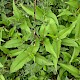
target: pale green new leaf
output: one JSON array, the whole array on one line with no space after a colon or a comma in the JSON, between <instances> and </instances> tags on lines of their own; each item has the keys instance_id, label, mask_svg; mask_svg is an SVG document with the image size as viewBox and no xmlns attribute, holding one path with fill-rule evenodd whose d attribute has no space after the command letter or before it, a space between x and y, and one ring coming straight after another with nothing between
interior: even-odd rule
<instances>
[{"instance_id":1,"label":"pale green new leaf","mask_svg":"<svg viewBox=\"0 0 80 80\"><path fill-rule=\"evenodd\" d=\"M76 25L76 21L72 23L71 26L64 29L59 32L58 35L59 39L62 39L69 35L75 26Z\"/></svg>"},{"instance_id":2,"label":"pale green new leaf","mask_svg":"<svg viewBox=\"0 0 80 80\"><path fill-rule=\"evenodd\" d=\"M75 40L70 38L66 38L62 40L62 44L66 46L69 46L78 47L78 45L75 41Z\"/></svg>"},{"instance_id":3,"label":"pale green new leaf","mask_svg":"<svg viewBox=\"0 0 80 80\"><path fill-rule=\"evenodd\" d=\"M1 74L0 75L0 80L5 80L4 76Z\"/></svg>"},{"instance_id":4,"label":"pale green new leaf","mask_svg":"<svg viewBox=\"0 0 80 80\"><path fill-rule=\"evenodd\" d=\"M71 65L67 64L59 63L59 64L62 68L66 70L74 76L79 78L80 77L79 74L79 70L75 67Z\"/></svg>"},{"instance_id":5,"label":"pale green new leaf","mask_svg":"<svg viewBox=\"0 0 80 80\"><path fill-rule=\"evenodd\" d=\"M45 38L44 43L46 50L47 51L52 54L56 59L57 57L57 55L54 51L53 47L50 42L48 38Z\"/></svg>"},{"instance_id":6,"label":"pale green new leaf","mask_svg":"<svg viewBox=\"0 0 80 80\"><path fill-rule=\"evenodd\" d=\"M55 65L53 63L44 57L38 54L35 56L35 62L41 65Z\"/></svg>"},{"instance_id":7,"label":"pale green new leaf","mask_svg":"<svg viewBox=\"0 0 80 80\"><path fill-rule=\"evenodd\" d=\"M12 38L12 39L6 42L3 46L3 47L8 48L12 48L20 46L23 44L21 39L16 39Z\"/></svg>"}]
</instances>

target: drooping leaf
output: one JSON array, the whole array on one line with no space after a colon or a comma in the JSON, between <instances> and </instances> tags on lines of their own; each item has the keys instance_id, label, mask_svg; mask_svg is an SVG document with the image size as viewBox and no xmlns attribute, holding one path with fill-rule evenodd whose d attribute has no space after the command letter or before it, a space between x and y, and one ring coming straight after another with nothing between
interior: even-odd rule
<instances>
[{"instance_id":1,"label":"drooping leaf","mask_svg":"<svg viewBox=\"0 0 80 80\"><path fill-rule=\"evenodd\" d=\"M44 57L38 54L37 54L35 58L35 62L41 65L55 65L53 63Z\"/></svg>"},{"instance_id":2,"label":"drooping leaf","mask_svg":"<svg viewBox=\"0 0 80 80\"><path fill-rule=\"evenodd\" d=\"M75 67L71 65L67 64L59 63L59 64L62 68L66 70L74 76L79 78L80 77L79 74L79 70Z\"/></svg>"},{"instance_id":3,"label":"drooping leaf","mask_svg":"<svg viewBox=\"0 0 80 80\"><path fill-rule=\"evenodd\" d=\"M8 48L12 48L20 46L23 44L21 39L16 39L12 38L12 39L6 42L3 46L3 47Z\"/></svg>"},{"instance_id":4,"label":"drooping leaf","mask_svg":"<svg viewBox=\"0 0 80 80\"><path fill-rule=\"evenodd\" d=\"M78 45L75 41L74 39L66 38L62 40L62 44L66 46L71 46L78 47Z\"/></svg>"}]
</instances>

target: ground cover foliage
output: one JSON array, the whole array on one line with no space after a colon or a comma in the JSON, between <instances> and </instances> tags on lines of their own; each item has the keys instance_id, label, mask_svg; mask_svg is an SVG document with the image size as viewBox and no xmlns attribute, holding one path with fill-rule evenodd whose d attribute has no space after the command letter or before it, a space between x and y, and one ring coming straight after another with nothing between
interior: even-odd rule
<instances>
[{"instance_id":1,"label":"ground cover foliage","mask_svg":"<svg viewBox=\"0 0 80 80\"><path fill-rule=\"evenodd\" d=\"M34 0L0 0L0 80L80 80L80 0L37 0L35 7L34 6ZM35 10L35 14L34 16L34 12Z\"/></svg>"}]
</instances>

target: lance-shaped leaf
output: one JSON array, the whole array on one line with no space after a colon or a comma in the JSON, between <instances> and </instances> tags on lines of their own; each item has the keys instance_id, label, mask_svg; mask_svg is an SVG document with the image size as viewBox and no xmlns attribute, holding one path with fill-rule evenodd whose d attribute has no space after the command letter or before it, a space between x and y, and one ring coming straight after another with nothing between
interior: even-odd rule
<instances>
[{"instance_id":1,"label":"lance-shaped leaf","mask_svg":"<svg viewBox=\"0 0 80 80\"><path fill-rule=\"evenodd\" d=\"M74 47L74 49L70 62L74 61L72 60L74 59L78 56L80 51L79 47Z\"/></svg>"},{"instance_id":2,"label":"lance-shaped leaf","mask_svg":"<svg viewBox=\"0 0 80 80\"><path fill-rule=\"evenodd\" d=\"M3 46L3 47L8 48L12 48L20 46L23 44L21 39L16 39L12 38L12 39L6 42Z\"/></svg>"},{"instance_id":3,"label":"lance-shaped leaf","mask_svg":"<svg viewBox=\"0 0 80 80\"><path fill-rule=\"evenodd\" d=\"M80 78L79 74L80 76L79 71L76 67L75 67L71 65L67 64L59 63L59 64L62 68L66 70L74 76Z\"/></svg>"},{"instance_id":4,"label":"lance-shaped leaf","mask_svg":"<svg viewBox=\"0 0 80 80\"><path fill-rule=\"evenodd\" d=\"M30 50L27 50L21 53L21 54L17 56L15 60L13 62L10 68L10 72L12 73L15 72L23 67L25 63L29 62L33 57L34 57L32 53L29 53L32 51L28 52Z\"/></svg>"},{"instance_id":5,"label":"lance-shaped leaf","mask_svg":"<svg viewBox=\"0 0 80 80\"><path fill-rule=\"evenodd\" d=\"M59 39L63 39L64 38L71 33L71 32L75 26L76 25L76 21L72 23L71 26L64 29L59 32L58 35Z\"/></svg>"},{"instance_id":6,"label":"lance-shaped leaf","mask_svg":"<svg viewBox=\"0 0 80 80\"><path fill-rule=\"evenodd\" d=\"M52 43L55 53L56 53L58 58L59 58L61 46L61 40L59 39L54 39L53 41L53 45Z\"/></svg>"},{"instance_id":7,"label":"lance-shaped leaf","mask_svg":"<svg viewBox=\"0 0 80 80\"><path fill-rule=\"evenodd\" d=\"M38 54L35 56L35 62L41 65L55 65L53 63L44 57Z\"/></svg>"},{"instance_id":8,"label":"lance-shaped leaf","mask_svg":"<svg viewBox=\"0 0 80 80\"><path fill-rule=\"evenodd\" d=\"M13 13L17 20L19 20L21 17L22 16L20 11L15 4L14 0L13 1Z\"/></svg>"},{"instance_id":9,"label":"lance-shaped leaf","mask_svg":"<svg viewBox=\"0 0 80 80\"><path fill-rule=\"evenodd\" d=\"M75 41L75 40L70 38L66 38L62 40L62 44L66 46L71 46L78 47L78 45Z\"/></svg>"},{"instance_id":10,"label":"lance-shaped leaf","mask_svg":"<svg viewBox=\"0 0 80 80\"><path fill-rule=\"evenodd\" d=\"M1 74L0 75L0 80L5 80L4 76Z\"/></svg>"},{"instance_id":11,"label":"lance-shaped leaf","mask_svg":"<svg viewBox=\"0 0 80 80\"><path fill-rule=\"evenodd\" d=\"M47 37L44 41L44 43L46 50L47 51L52 54L56 59L57 57L57 55L54 51L53 47L50 42L48 38Z\"/></svg>"}]
</instances>

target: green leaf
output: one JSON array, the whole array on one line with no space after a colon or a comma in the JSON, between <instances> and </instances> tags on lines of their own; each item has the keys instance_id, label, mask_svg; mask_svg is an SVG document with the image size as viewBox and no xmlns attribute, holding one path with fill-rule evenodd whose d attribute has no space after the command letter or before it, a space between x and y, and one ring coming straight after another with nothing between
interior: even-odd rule
<instances>
[{"instance_id":1,"label":"green leaf","mask_svg":"<svg viewBox=\"0 0 80 80\"><path fill-rule=\"evenodd\" d=\"M59 58L61 46L61 40L59 39L54 39L53 41L53 45L52 43L55 53L56 53L58 58Z\"/></svg>"},{"instance_id":2,"label":"green leaf","mask_svg":"<svg viewBox=\"0 0 80 80\"><path fill-rule=\"evenodd\" d=\"M0 80L5 80L4 76L1 74L0 76Z\"/></svg>"},{"instance_id":3,"label":"green leaf","mask_svg":"<svg viewBox=\"0 0 80 80\"><path fill-rule=\"evenodd\" d=\"M78 0L69 0L68 2L64 2L70 5L71 7L78 8Z\"/></svg>"},{"instance_id":4,"label":"green leaf","mask_svg":"<svg viewBox=\"0 0 80 80\"><path fill-rule=\"evenodd\" d=\"M62 40L62 44L66 46L71 46L78 47L78 45L75 41L75 40L70 38L66 38Z\"/></svg>"},{"instance_id":5,"label":"green leaf","mask_svg":"<svg viewBox=\"0 0 80 80\"><path fill-rule=\"evenodd\" d=\"M79 70L75 67L71 65L67 64L59 63L59 64L62 68L66 70L74 76L80 78L79 74Z\"/></svg>"},{"instance_id":6,"label":"green leaf","mask_svg":"<svg viewBox=\"0 0 80 80\"><path fill-rule=\"evenodd\" d=\"M33 48L32 52L36 54L37 50L38 51L40 44L40 40L37 38L36 38L34 46L33 44Z\"/></svg>"},{"instance_id":7,"label":"green leaf","mask_svg":"<svg viewBox=\"0 0 80 80\"><path fill-rule=\"evenodd\" d=\"M53 47L50 42L48 38L45 38L44 43L46 50L47 51L52 54L56 59L57 57L57 56L55 52L54 51Z\"/></svg>"},{"instance_id":8,"label":"green leaf","mask_svg":"<svg viewBox=\"0 0 80 80\"><path fill-rule=\"evenodd\" d=\"M47 26L43 24L40 26L40 30L39 33L42 38L46 36L47 35L49 26L47 24Z\"/></svg>"},{"instance_id":9,"label":"green leaf","mask_svg":"<svg viewBox=\"0 0 80 80\"><path fill-rule=\"evenodd\" d=\"M23 44L21 39L16 39L12 38L12 39L6 42L3 46L3 47L8 48L12 48L20 46Z\"/></svg>"},{"instance_id":10,"label":"green leaf","mask_svg":"<svg viewBox=\"0 0 80 80\"><path fill-rule=\"evenodd\" d=\"M63 16L66 15L67 16L72 15L72 13L66 9L64 9L63 12L60 13L57 17Z\"/></svg>"},{"instance_id":11,"label":"green leaf","mask_svg":"<svg viewBox=\"0 0 80 80\"><path fill-rule=\"evenodd\" d=\"M16 50L12 50L9 52L11 57L19 55L21 53L23 53L24 49L14 49Z\"/></svg>"},{"instance_id":12,"label":"green leaf","mask_svg":"<svg viewBox=\"0 0 80 80\"><path fill-rule=\"evenodd\" d=\"M25 63L29 62L34 56L33 55L30 50L30 52L29 53L30 48L29 50L27 50L18 55L13 62L10 68L10 72L12 73L15 72L23 67ZM32 50L33 49L31 49L31 50Z\"/></svg>"},{"instance_id":13,"label":"green leaf","mask_svg":"<svg viewBox=\"0 0 80 80\"><path fill-rule=\"evenodd\" d=\"M31 33L30 28L28 26L26 21L23 21L21 25L20 24L21 29L27 31L25 32Z\"/></svg>"},{"instance_id":14,"label":"green leaf","mask_svg":"<svg viewBox=\"0 0 80 80\"><path fill-rule=\"evenodd\" d=\"M13 13L17 20L20 20L22 16L20 11L15 4L14 0L13 1Z\"/></svg>"},{"instance_id":15,"label":"green leaf","mask_svg":"<svg viewBox=\"0 0 80 80\"><path fill-rule=\"evenodd\" d=\"M4 67L3 66L0 62L0 68Z\"/></svg>"},{"instance_id":16,"label":"green leaf","mask_svg":"<svg viewBox=\"0 0 80 80\"><path fill-rule=\"evenodd\" d=\"M0 46L0 50L4 52L5 54L9 54L9 50L6 48L2 46Z\"/></svg>"},{"instance_id":17,"label":"green leaf","mask_svg":"<svg viewBox=\"0 0 80 80\"><path fill-rule=\"evenodd\" d=\"M71 57L70 53L66 52L62 52L62 53L64 57L63 56L64 60L64 61L69 62L71 58Z\"/></svg>"},{"instance_id":18,"label":"green leaf","mask_svg":"<svg viewBox=\"0 0 80 80\"><path fill-rule=\"evenodd\" d=\"M26 7L22 4L20 4L20 5L24 11L33 17L34 17L34 12L33 8L27 7Z\"/></svg>"},{"instance_id":19,"label":"green leaf","mask_svg":"<svg viewBox=\"0 0 80 80\"><path fill-rule=\"evenodd\" d=\"M59 31L58 30L57 28L58 28L55 22L51 17L48 24L49 26L48 30L49 28L49 33L51 34L55 34Z\"/></svg>"},{"instance_id":20,"label":"green leaf","mask_svg":"<svg viewBox=\"0 0 80 80\"><path fill-rule=\"evenodd\" d=\"M74 47L74 49L70 62L74 61L72 60L74 59L78 56L80 51L79 47Z\"/></svg>"},{"instance_id":21,"label":"green leaf","mask_svg":"<svg viewBox=\"0 0 80 80\"><path fill-rule=\"evenodd\" d=\"M49 9L47 13L46 11L46 16L50 18L54 19L55 23L58 25L59 25L58 20L55 14L50 10Z\"/></svg>"},{"instance_id":22,"label":"green leaf","mask_svg":"<svg viewBox=\"0 0 80 80\"><path fill-rule=\"evenodd\" d=\"M35 56L35 62L41 65L55 65L53 63L44 57L38 54Z\"/></svg>"},{"instance_id":23,"label":"green leaf","mask_svg":"<svg viewBox=\"0 0 80 80\"><path fill-rule=\"evenodd\" d=\"M14 26L14 27L10 29L9 34L10 37L12 37L16 28L16 26Z\"/></svg>"},{"instance_id":24,"label":"green leaf","mask_svg":"<svg viewBox=\"0 0 80 80\"><path fill-rule=\"evenodd\" d=\"M59 32L58 35L59 39L67 38L65 37L68 36L71 32L75 26L76 25L76 21L72 23L71 26L64 29Z\"/></svg>"},{"instance_id":25,"label":"green leaf","mask_svg":"<svg viewBox=\"0 0 80 80\"><path fill-rule=\"evenodd\" d=\"M36 10L36 16L35 14L36 18L36 19L41 20L43 19L43 14L44 10L39 8L37 5ZM22 4L20 4L24 11L33 17L34 17L34 9L29 7L26 7Z\"/></svg>"}]
</instances>

